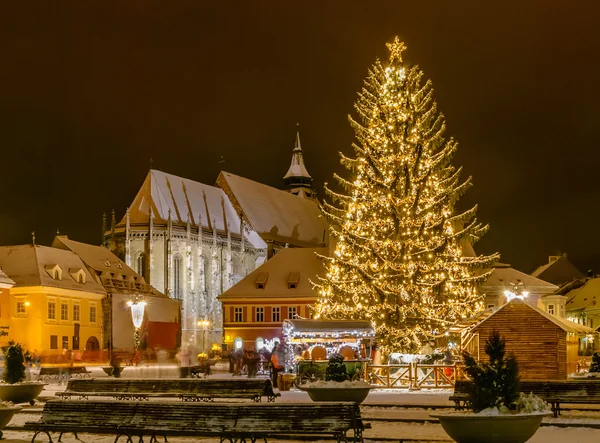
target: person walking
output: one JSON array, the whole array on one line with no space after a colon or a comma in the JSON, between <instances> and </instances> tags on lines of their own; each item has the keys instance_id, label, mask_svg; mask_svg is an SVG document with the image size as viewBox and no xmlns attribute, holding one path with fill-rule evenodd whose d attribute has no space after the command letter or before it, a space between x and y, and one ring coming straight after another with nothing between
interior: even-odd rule
<instances>
[{"instance_id":1,"label":"person walking","mask_svg":"<svg viewBox=\"0 0 600 443\"><path fill-rule=\"evenodd\" d=\"M285 369L285 359L284 354L279 343L275 343L271 357L272 369L272 383L274 388L278 388L278 374Z\"/></svg>"}]
</instances>

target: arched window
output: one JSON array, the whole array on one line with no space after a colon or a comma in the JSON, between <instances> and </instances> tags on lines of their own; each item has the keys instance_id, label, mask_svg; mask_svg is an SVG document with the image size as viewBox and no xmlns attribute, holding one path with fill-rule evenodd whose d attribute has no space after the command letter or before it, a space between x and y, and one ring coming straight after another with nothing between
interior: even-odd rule
<instances>
[{"instance_id":1,"label":"arched window","mask_svg":"<svg viewBox=\"0 0 600 443\"><path fill-rule=\"evenodd\" d=\"M145 254L141 252L140 252L136 254L134 264L134 269L140 276L144 276L145 272Z\"/></svg>"},{"instance_id":2,"label":"arched window","mask_svg":"<svg viewBox=\"0 0 600 443\"><path fill-rule=\"evenodd\" d=\"M242 338L238 337L234 340L234 350L242 349L243 347L243 342Z\"/></svg>"},{"instance_id":3,"label":"arched window","mask_svg":"<svg viewBox=\"0 0 600 443\"><path fill-rule=\"evenodd\" d=\"M173 274L174 278L173 291L173 298L178 299L182 299L182 289L181 274L182 276L181 269L182 261L180 256L175 256L173 262Z\"/></svg>"}]
</instances>

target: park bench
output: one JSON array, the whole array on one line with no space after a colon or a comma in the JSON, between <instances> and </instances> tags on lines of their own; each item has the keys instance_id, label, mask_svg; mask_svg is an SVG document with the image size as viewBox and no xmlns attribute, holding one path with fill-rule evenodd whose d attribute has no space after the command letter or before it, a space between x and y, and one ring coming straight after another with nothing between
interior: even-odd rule
<instances>
[{"instance_id":1,"label":"park bench","mask_svg":"<svg viewBox=\"0 0 600 443\"><path fill-rule=\"evenodd\" d=\"M104 379L74 379L69 381L65 392L57 392L56 396L64 398L78 397L80 399L89 399L89 397L111 397L121 400L147 400L151 398L179 398L184 401L212 401L217 398L227 399L238 398L245 398L260 402L264 396L272 403L279 394L273 391L271 380L263 378L251 379Z\"/></svg>"},{"instance_id":2,"label":"park bench","mask_svg":"<svg viewBox=\"0 0 600 443\"><path fill-rule=\"evenodd\" d=\"M543 399L550 405L555 418L560 414L560 403L579 404L600 404L600 381L588 380L584 381L566 380L520 380L521 392L527 394L531 393ZM469 407L469 396L468 394L472 381L468 380L457 380L455 386L453 395L449 397L449 401L454 401L456 410L461 410Z\"/></svg>"},{"instance_id":3,"label":"park bench","mask_svg":"<svg viewBox=\"0 0 600 443\"><path fill-rule=\"evenodd\" d=\"M76 366L72 367L65 367L61 368L57 367L41 367L37 376L37 381L49 381L51 377L60 381L60 377L69 378L75 376L83 378L85 377L90 378L91 371L89 371L83 366Z\"/></svg>"},{"instance_id":4,"label":"park bench","mask_svg":"<svg viewBox=\"0 0 600 443\"><path fill-rule=\"evenodd\" d=\"M26 423L24 429L34 431L33 442L40 433L46 434L52 443L52 433L59 433L59 443L63 433L73 432L78 439L78 433L109 434L116 435L115 441L122 436L126 436L129 443L136 437L143 441L143 437L150 437L151 442L173 436L186 437L219 437L221 442L255 441L262 438L266 443L268 437L290 438L288 436L309 435L315 438L331 435L338 441L362 442L362 431L370 426L362 422L359 405L352 403L331 402L262 404L228 403L205 404L200 403L146 402L120 402L112 400L53 400L46 403L39 421Z\"/></svg>"}]
</instances>

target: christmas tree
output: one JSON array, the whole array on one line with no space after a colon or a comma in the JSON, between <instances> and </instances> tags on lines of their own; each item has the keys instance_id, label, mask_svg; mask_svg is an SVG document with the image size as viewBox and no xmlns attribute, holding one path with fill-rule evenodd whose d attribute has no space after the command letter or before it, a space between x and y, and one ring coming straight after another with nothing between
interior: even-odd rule
<instances>
[{"instance_id":1,"label":"christmas tree","mask_svg":"<svg viewBox=\"0 0 600 443\"><path fill-rule=\"evenodd\" d=\"M455 169L450 162L457 148L457 142L443 138L446 127L444 117L438 112L430 82L422 82L423 74L417 66L407 66L402 59L404 44L397 39L387 46L391 52L387 65L377 61L370 71L355 106L360 121L349 118L356 135L354 159L341 155L341 162L353 175L348 179L335 175L343 190L338 192L325 185L327 201L323 202L323 211L330 222L335 248L333 257L324 257L327 272L318 283L320 298L315 308L315 318L370 319L376 328L378 340L384 351L415 352L424 340L440 335L453 322L472 316L483 308L477 287L489 274L485 269L498 259L498 255L473 257L463 254L463 247L477 241L488 228L475 218L476 207L460 213L455 208L457 200L471 186L471 180L460 181L461 168Z\"/></svg>"}]
</instances>

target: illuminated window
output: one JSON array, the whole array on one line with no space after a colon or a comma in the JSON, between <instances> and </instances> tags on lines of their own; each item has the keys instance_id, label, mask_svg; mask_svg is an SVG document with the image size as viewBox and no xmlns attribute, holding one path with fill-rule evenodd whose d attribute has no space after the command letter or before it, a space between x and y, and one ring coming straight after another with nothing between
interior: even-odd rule
<instances>
[{"instance_id":1,"label":"illuminated window","mask_svg":"<svg viewBox=\"0 0 600 443\"><path fill-rule=\"evenodd\" d=\"M234 310L234 322L242 322L243 320L243 308L239 307L235 307Z\"/></svg>"},{"instance_id":2,"label":"illuminated window","mask_svg":"<svg viewBox=\"0 0 600 443\"><path fill-rule=\"evenodd\" d=\"M48 319L51 320L55 320L56 318L56 303L53 301L49 301L48 304Z\"/></svg>"},{"instance_id":3,"label":"illuminated window","mask_svg":"<svg viewBox=\"0 0 600 443\"><path fill-rule=\"evenodd\" d=\"M16 303L16 315L19 316L24 316L26 313L26 308L25 301L23 300L17 300Z\"/></svg>"},{"instance_id":4,"label":"illuminated window","mask_svg":"<svg viewBox=\"0 0 600 443\"><path fill-rule=\"evenodd\" d=\"M61 320L65 321L68 320L68 304L66 303L61 303Z\"/></svg>"},{"instance_id":5,"label":"illuminated window","mask_svg":"<svg viewBox=\"0 0 600 443\"><path fill-rule=\"evenodd\" d=\"M173 287L173 298L182 300L182 288L181 275L182 275L181 271L182 261L179 256L175 256L173 263L174 286Z\"/></svg>"},{"instance_id":6,"label":"illuminated window","mask_svg":"<svg viewBox=\"0 0 600 443\"><path fill-rule=\"evenodd\" d=\"M554 304L548 304L548 313L552 315L554 315L555 311L555 307Z\"/></svg>"},{"instance_id":7,"label":"illuminated window","mask_svg":"<svg viewBox=\"0 0 600 443\"><path fill-rule=\"evenodd\" d=\"M296 307L288 307L288 319L293 319L297 317Z\"/></svg>"},{"instance_id":8,"label":"illuminated window","mask_svg":"<svg viewBox=\"0 0 600 443\"><path fill-rule=\"evenodd\" d=\"M67 336L62 336L62 349L68 349L69 347L69 337Z\"/></svg>"},{"instance_id":9,"label":"illuminated window","mask_svg":"<svg viewBox=\"0 0 600 443\"><path fill-rule=\"evenodd\" d=\"M258 322L264 322L264 307L257 307L256 310L256 317L255 321Z\"/></svg>"},{"instance_id":10,"label":"illuminated window","mask_svg":"<svg viewBox=\"0 0 600 443\"><path fill-rule=\"evenodd\" d=\"M91 305L90 308L90 323L96 323L96 307L95 305Z\"/></svg>"},{"instance_id":11,"label":"illuminated window","mask_svg":"<svg viewBox=\"0 0 600 443\"><path fill-rule=\"evenodd\" d=\"M272 309L272 322L280 322L280 307L275 307L273 308Z\"/></svg>"}]
</instances>

